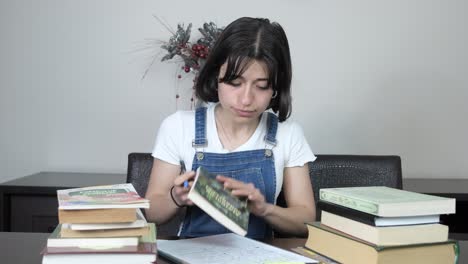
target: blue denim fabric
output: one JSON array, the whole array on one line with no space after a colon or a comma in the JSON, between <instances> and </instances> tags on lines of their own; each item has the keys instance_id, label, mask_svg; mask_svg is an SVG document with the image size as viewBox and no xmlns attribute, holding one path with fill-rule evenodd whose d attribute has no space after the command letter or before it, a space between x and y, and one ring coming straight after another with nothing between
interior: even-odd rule
<instances>
[{"instance_id":1,"label":"blue denim fabric","mask_svg":"<svg viewBox=\"0 0 468 264\"><path fill-rule=\"evenodd\" d=\"M211 173L217 175L224 175L248 183L253 183L262 193L265 197L268 203L274 203L276 186L276 179L274 157L271 148L219 154L220 153L210 153L204 152L194 144L198 152L194 155L192 170L196 170L199 166L203 166ZM188 208L180 233L181 237L196 237L226 233L231 232L196 206ZM267 238L272 236L272 230L263 219L251 214L249 220L249 225L247 236L253 238ZM206 142L206 108L200 108L196 110L196 133L195 138L198 143ZM267 135L265 138L266 146L274 147L276 143L277 116L269 112L268 121L269 125Z\"/></svg>"}]
</instances>

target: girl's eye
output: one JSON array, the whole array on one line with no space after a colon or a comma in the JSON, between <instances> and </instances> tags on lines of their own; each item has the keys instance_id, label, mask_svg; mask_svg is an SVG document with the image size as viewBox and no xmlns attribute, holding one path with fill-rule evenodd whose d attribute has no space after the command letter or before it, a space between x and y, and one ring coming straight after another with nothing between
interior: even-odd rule
<instances>
[{"instance_id":1,"label":"girl's eye","mask_svg":"<svg viewBox=\"0 0 468 264\"><path fill-rule=\"evenodd\" d=\"M267 86L257 86L259 89L263 90L267 90L271 87Z\"/></svg>"},{"instance_id":2,"label":"girl's eye","mask_svg":"<svg viewBox=\"0 0 468 264\"><path fill-rule=\"evenodd\" d=\"M231 81L226 84L236 87L237 87L241 85L241 82L237 81L233 80L235 81Z\"/></svg>"}]
</instances>

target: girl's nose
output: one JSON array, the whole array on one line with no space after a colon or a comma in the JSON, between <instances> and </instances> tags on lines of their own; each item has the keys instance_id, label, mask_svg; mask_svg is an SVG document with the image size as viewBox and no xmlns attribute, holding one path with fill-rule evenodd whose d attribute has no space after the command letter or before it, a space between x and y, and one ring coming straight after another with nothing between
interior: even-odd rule
<instances>
[{"instance_id":1,"label":"girl's nose","mask_svg":"<svg viewBox=\"0 0 468 264\"><path fill-rule=\"evenodd\" d=\"M243 90L241 94L241 101L243 105L248 105L252 104L252 103L254 99L254 94L252 89L250 86L246 85Z\"/></svg>"}]
</instances>

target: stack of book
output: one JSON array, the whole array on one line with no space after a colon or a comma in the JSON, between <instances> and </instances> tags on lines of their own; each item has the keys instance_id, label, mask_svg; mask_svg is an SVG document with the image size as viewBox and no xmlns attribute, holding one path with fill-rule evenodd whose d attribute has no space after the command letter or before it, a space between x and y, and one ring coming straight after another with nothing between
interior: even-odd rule
<instances>
[{"instance_id":1,"label":"stack of book","mask_svg":"<svg viewBox=\"0 0 468 264\"><path fill-rule=\"evenodd\" d=\"M43 264L62 263L151 263L155 261L157 256L156 243L156 228L154 224L147 222L141 210L143 208L149 208L149 201L139 196L131 184L117 184L119 185L98 186L61 190L57 192L59 205L58 212L59 224L52 234L48 238L46 247L43 251Z\"/></svg>"},{"instance_id":2,"label":"stack of book","mask_svg":"<svg viewBox=\"0 0 468 264\"><path fill-rule=\"evenodd\" d=\"M368 187L326 188L320 190L320 199L317 206L322 210L321 222L307 223L309 234L305 247L342 263L378 264L395 263L424 263L451 264L456 263L458 256L458 242L448 239L448 226L439 223L439 215L444 214L450 214L455 213L455 199L422 194L385 187L378 186Z\"/></svg>"}]
</instances>

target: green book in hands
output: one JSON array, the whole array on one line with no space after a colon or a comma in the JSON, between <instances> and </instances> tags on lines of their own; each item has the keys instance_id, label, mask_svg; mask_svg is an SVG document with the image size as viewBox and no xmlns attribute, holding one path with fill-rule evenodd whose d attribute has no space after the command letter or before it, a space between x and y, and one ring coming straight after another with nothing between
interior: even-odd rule
<instances>
[{"instance_id":1,"label":"green book in hands","mask_svg":"<svg viewBox=\"0 0 468 264\"><path fill-rule=\"evenodd\" d=\"M191 200L201 209L221 224L233 232L240 235L245 236L248 230L249 214L247 206L247 199L242 199L231 194L229 190L224 189L223 185L215 179L215 176L210 174L205 168L199 167L197 170L194 182L189 192L188 197Z\"/></svg>"}]
</instances>

